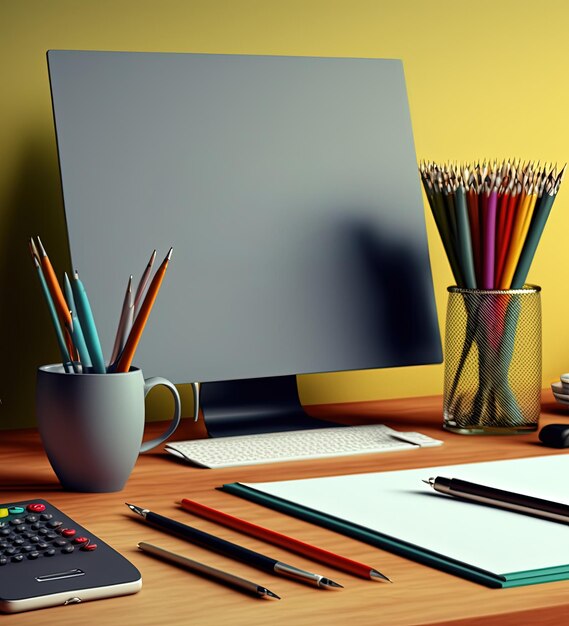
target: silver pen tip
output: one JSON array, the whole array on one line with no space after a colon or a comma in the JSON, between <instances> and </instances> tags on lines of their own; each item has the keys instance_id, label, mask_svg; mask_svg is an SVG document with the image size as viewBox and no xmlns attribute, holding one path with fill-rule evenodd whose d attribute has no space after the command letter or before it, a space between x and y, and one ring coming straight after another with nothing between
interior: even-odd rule
<instances>
[{"instance_id":1,"label":"silver pen tip","mask_svg":"<svg viewBox=\"0 0 569 626\"><path fill-rule=\"evenodd\" d=\"M146 517L146 512L147 514L148 510L142 508L125 502L126 506L127 506L134 512L142 516L142 517Z\"/></svg>"},{"instance_id":2,"label":"silver pen tip","mask_svg":"<svg viewBox=\"0 0 569 626\"><path fill-rule=\"evenodd\" d=\"M335 582L328 578L322 578L319 582L319 586L326 588L332 589L343 588L343 585L340 584Z\"/></svg>"},{"instance_id":3,"label":"silver pen tip","mask_svg":"<svg viewBox=\"0 0 569 626\"><path fill-rule=\"evenodd\" d=\"M380 572L374 569L370 570L370 578L373 580L380 581L384 581L392 583L393 581L386 576L384 575Z\"/></svg>"},{"instance_id":4,"label":"silver pen tip","mask_svg":"<svg viewBox=\"0 0 569 626\"><path fill-rule=\"evenodd\" d=\"M435 479L434 478L430 478L427 480L423 480L421 481L428 485L432 487L434 486Z\"/></svg>"}]
</instances>

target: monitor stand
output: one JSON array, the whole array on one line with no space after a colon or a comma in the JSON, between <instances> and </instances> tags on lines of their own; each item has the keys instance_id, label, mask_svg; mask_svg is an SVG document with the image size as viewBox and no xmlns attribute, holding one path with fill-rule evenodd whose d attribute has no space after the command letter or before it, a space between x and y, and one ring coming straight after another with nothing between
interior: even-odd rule
<instances>
[{"instance_id":1,"label":"monitor stand","mask_svg":"<svg viewBox=\"0 0 569 626\"><path fill-rule=\"evenodd\" d=\"M200 385L200 402L206 427L210 437L218 437L290 431L342 426L341 424L333 423L311 417L306 413L300 403L295 375L204 383Z\"/></svg>"}]
</instances>

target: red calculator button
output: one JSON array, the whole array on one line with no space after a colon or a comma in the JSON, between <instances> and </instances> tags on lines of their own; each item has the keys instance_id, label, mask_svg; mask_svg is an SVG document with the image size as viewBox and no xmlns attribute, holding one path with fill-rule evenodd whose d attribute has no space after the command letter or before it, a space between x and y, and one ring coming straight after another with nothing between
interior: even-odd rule
<instances>
[{"instance_id":1,"label":"red calculator button","mask_svg":"<svg viewBox=\"0 0 569 626\"><path fill-rule=\"evenodd\" d=\"M73 539L73 543L78 544L82 544L80 545L86 544L90 541L89 540L88 538L83 536L78 536L80 537L76 537Z\"/></svg>"},{"instance_id":2,"label":"red calculator button","mask_svg":"<svg viewBox=\"0 0 569 626\"><path fill-rule=\"evenodd\" d=\"M31 512L38 513L44 512L43 511L47 508L44 504L40 503L32 503L27 505L27 510Z\"/></svg>"},{"instance_id":3,"label":"red calculator button","mask_svg":"<svg viewBox=\"0 0 569 626\"><path fill-rule=\"evenodd\" d=\"M81 549L83 551L93 551L97 549L97 544L92 543L88 543L88 544L82 546Z\"/></svg>"},{"instance_id":4,"label":"red calculator button","mask_svg":"<svg viewBox=\"0 0 569 626\"><path fill-rule=\"evenodd\" d=\"M76 534L76 530L74 529L69 528L65 528L61 530L61 535L68 538L71 537L72 537Z\"/></svg>"}]
</instances>

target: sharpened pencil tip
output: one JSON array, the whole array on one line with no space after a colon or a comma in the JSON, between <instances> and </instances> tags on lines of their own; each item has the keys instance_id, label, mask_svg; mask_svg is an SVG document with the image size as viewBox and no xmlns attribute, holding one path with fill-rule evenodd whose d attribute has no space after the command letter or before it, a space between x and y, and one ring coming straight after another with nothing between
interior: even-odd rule
<instances>
[{"instance_id":1,"label":"sharpened pencil tip","mask_svg":"<svg viewBox=\"0 0 569 626\"><path fill-rule=\"evenodd\" d=\"M47 254L39 236L37 236L37 240L41 254L42 256L46 257L47 255Z\"/></svg>"},{"instance_id":2,"label":"sharpened pencil tip","mask_svg":"<svg viewBox=\"0 0 569 626\"><path fill-rule=\"evenodd\" d=\"M259 591L263 598L264 597L281 600L280 599L282 598L276 594L268 589L266 588L259 588Z\"/></svg>"},{"instance_id":3,"label":"sharpened pencil tip","mask_svg":"<svg viewBox=\"0 0 569 626\"><path fill-rule=\"evenodd\" d=\"M386 582L392 583L393 581L386 576L380 572L374 569L370 570L370 577L372 580Z\"/></svg>"},{"instance_id":4,"label":"sharpened pencil tip","mask_svg":"<svg viewBox=\"0 0 569 626\"><path fill-rule=\"evenodd\" d=\"M165 259L169 261L171 259L173 251L173 247L171 247Z\"/></svg>"}]
</instances>

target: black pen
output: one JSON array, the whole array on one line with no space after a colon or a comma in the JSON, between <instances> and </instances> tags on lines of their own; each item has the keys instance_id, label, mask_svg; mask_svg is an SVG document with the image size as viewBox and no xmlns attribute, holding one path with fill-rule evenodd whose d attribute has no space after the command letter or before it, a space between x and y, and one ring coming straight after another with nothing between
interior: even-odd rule
<instances>
[{"instance_id":1,"label":"black pen","mask_svg":"<svg viewBox=\"0 0 569 626\"><path fill-rule=\"evenodd\" d=\"M201 574L211 579L225 584L260 598L267 598L280 599L279 596L265 587L229 573L212 567L146 542L139 542L137 547L141 550L165 561L179 565L193 572Z\"/></svg>"},{"instance_id":2,"label":"black pen","mask_svg":"<svg viewBox=\"0 0 569 626\"><path fill-rule=\"evenodd\" d=\"M489 505L558 522L569 523L569 505L520 494L481 485L457 479L450 479L442 477L437 477L422 481L441 493Z\"/></svg>"},{"instance_id":3,"label":"black pen","mask_svg":"<svg viewBox=\"0 0 569 626\"><path fill-rule=\"evenodd\" d=\"M201 546L212 550L261 570L312 584L320 588L329 589L343 588L339 584L326 577L308 572L253 551L182 523L176 521L161 515L131 504L125 503L132 511L143 517L146 521L159 528Z\"/></svg>"}]
</instances>

